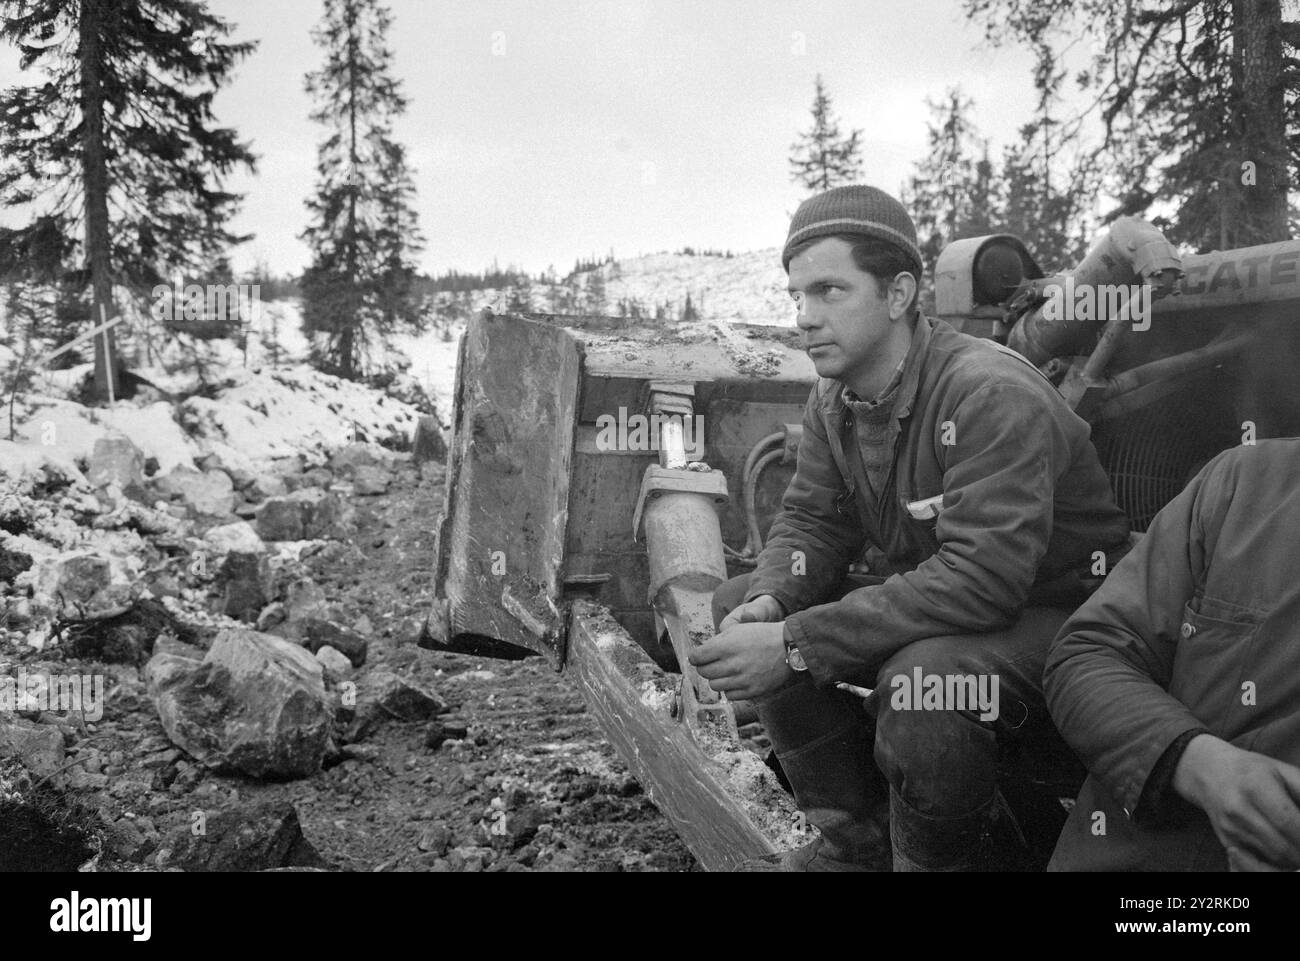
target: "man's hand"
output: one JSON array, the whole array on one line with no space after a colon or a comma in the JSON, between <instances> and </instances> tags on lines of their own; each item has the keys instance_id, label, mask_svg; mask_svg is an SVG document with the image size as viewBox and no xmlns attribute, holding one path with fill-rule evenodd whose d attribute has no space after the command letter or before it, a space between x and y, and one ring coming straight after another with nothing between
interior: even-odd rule
<instances>
[{"instance_id":1,"label":"man's hand","mask_svg":"<svg viewBox=\"0 0 1300 961\"><path fill-rule=\"evenodd\" d=\"M787 683L795 673L785 662L784 623L741 623L728 627L724 620L723 631L691 652L688 660L711 685L713 689L735 699L755 699L775 691Z\"/></svg>"},{"instance_id":2,"label":"man's hand","mask_svg":"<svg viewBox=\"0 0 1300 961\"><path fill-rule=\"evenodd\" d=\"M1228 851L1233 869L1300 869L1300 768L1254 752L1243 750L1207 733L1191 739L1175 770L1173 786L1179 794L1205 811L1220 841Z\"/></svg>"},{"instance_id":3,"label":"man's hand","mask_svg":"<svg viewBox=\"0 0 1300 961\"><path fill-rule=\"evenodd\" d=\"M757 622L775 622L783 620L785 615L780 603L771 595L765 594L735 608L724 618L718 629L720 634L739 624Z\"/></svg>"}]
</instances>

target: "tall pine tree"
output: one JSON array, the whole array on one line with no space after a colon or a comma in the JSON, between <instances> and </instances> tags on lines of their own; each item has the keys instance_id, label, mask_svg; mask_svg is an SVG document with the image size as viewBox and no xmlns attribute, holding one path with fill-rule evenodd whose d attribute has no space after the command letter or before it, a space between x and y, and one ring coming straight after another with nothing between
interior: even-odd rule
<instances>
[{"instance_id":1,"label":"tall pine tree","mask_svg":"<svg viewBox=\"0 0 1300 961\"><path fill-rule=\"evenodd\" d=\"M932 116L927 126L927 151L924 159L918 162L903 196L915 223L928 277L932 276L934 264L943 247L955 239L992 232L999 202L998 188L987 152L987 143L980 138L970 115L974 103L957 88L950 88L941 102L927 101Z\"/></svg>"},{"instance_id":2,"label":"tall pine tree","mask_svg":"<svg viewBox=\"0 0 1300 961\"><path fill-rule=\"evenodd\" d=\"M1089 148L1118 205L1108 215L1142 214L1154 203L1164 203L1175 211L1166 229L1169 238L1203 251L1283 240L1296 229L1296 215L1288 196L1300 175L1300 21L1284 19L1280 0L964 0L968 17L983 23L991 43L1009 38L1054 51L1060 61L1082 35L1094 38L1093 54L1075 77L1084 104L1057 138L1074 140L1079 134L1078 120L1095 111L1102 129Z\"/></svg>"},{"instance_id":3,"label":"tall pine tree","mask_svg":"<svg viewBox=\"0 0 1300 961\"><path fill-rule=\"evenodd\" d=\"M313 361L323 369L353 380L364 372L366 354L375 341L403 326L414 327L420 324L412 258L423 246L413 205L414 185L403 147L393 139L392 121L404 113L407 103L393 74L393 55L386 39L393 19L380 0L325 0L323 20L312 37L325 51L325 66L306 77L306 88L318 104L310 116L330 131L319 149L316 194L306 202L312 219L303 234L314 256L302 279L305 331L327 335L325 346L313 350Z\"/></svg>"},{"instance_id":4,"label":"tall pine tree","mask_svg":"<svg viewBox=\"0 0 1300 961\"><path fill-rule=\"evenodd\" d=\"M244 240L226 229L242 198L223 189L223 179L239 165L253 169L254 157L231 129L217 126L210 106L234 67L256 44L226 42L233 25L209 13L202 0L0 0L4 16L0 37L19 46L21 69L40 68L44 83L9 88L0 97L0 202L7 206L32 206L42 214L25 228L1 238L10 249L25 247L34 233L53 231L68 248L76 239L70 285L91 290L89 321L114 316L113 287L122 286L144 293L174 270L201 270L231 244ZM112 331L95 339L94 395L119 394L120 367Z\"/></svg>"},{"instance_id":5,"label":"tall pine tree","mask_svg":"<svg viewBox=\"0 0 1300 961\"><path fill-rule=\"evenodd\" d=\"M1062 132L1066 125L1060 118L1059 92L1064 76L1050 47L1040 44L1036 49L1034 80L1039 99L1033 119L1019 128L1020 139L1004 148L1002 172L1003 188L1001 228L1021 238L1042 267L1048 270L1064 268L1081 260L1090 241L1090 207L1098 188L1098 171L1088 155L1076 156L1071 137Z\"/></svg>"},{"instance_id":6,"label":"tall pine tree","mask_svg":"<svg viewBox=\"0 0 1300 961\"><path fill-rule=\"evenodd\" d=\"M812 108L813 126L792 145L791 163L792 179L812 192L818 192L860 180L862 175L860 138L863 130L853 129L846 135L841 133L839 120L833 115L832 104L819 74L815 81L815 96Z\"/></svg>"}]
</instances>

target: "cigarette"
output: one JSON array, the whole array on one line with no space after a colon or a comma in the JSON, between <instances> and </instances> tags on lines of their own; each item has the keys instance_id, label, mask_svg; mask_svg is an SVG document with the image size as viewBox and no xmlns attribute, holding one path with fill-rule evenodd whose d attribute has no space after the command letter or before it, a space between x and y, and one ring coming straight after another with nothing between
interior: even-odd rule
<instances>
[{"instance_id":1,"label":"cigarette","mask_svg":"<svg viewBox=\"0 0 1300 961\"><path fill-rule=\"evenodd\" d=\"M861 698L866 699L872 695L872 690L845 682L837 682L835 686L839 689L855 695Z\"/></svg>"}]
</instances>

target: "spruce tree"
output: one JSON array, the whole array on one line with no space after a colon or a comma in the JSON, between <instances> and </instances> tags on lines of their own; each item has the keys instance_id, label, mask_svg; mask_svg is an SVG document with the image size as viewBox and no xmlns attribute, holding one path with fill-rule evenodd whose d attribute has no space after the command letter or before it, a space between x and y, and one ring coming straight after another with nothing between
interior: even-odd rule
<instances>
[{"instance_id":1,"label":"spruce tree","mask_svg":"<svg viewBox=\"0 0 1300 961\"><path fill-rule=\"evenodd\" d=\"M964 0L968 18L984 23L987 39L996 44L1011 38L1050 52L1059 60L1084 37L1093 39L1092 56L1075 77L1080 105L1055 134L1058 142L1078 143L1104 177L1106 193L1120 200L1106 216L1141 215L1155 202L1174 208L1166 234L1202 252L1283 240L1296 230L1296 218L1287 193L1300 178L1300 80L1300 21L1284 19L1281 0L1027 0ZM1087 115L1096 115L1101 133L1093 139L1082 124Z\"/></svg>"},{"instance_id":2,"label":"spruce tree","mask_svg":"<svg viewBox=\"0 0 1300 961\"><path fill-rule=\"evenodd\" d=\"M585 309L588 314L603 315L607 309L607 287L602 268L598 266L590 271L585 291Z\"/></svg>"},{"instance_id":3,"label":"spruce tree","mask_svg":"<svg viewBox=\"0 0 1300 961\"><path fill-rule=\"evenodd\" d=\"M1064 269L1080 261L1091 241L1090 208L1098 188L1096 166L1087 158L1069 155L1070 137L1063 135L1058 92L1065 75L1049 46L1039 45L1033 81L1040 97L1033 119L1020 127L1018 140L1005 147L1001 171L1003 195L1000 227L1020 238L1045 270Z\"/></svg>"},{"instance_id":4,"label":"spruce tree","mask_svg":"<svg viewBox=\"0 0 1300 961\"><path fill-rule=\"evenodd\" d=\"M324 15L312 38L326 52L323 68L307 74L306 87L317 103L310 117L329 131L319 148L316 192L306 203L312 219L302 236L312 250L312 262L303 275L304 328L308 334L325 333L326 344L311 354L317 367L353 380L363 372L365 354L373 342L403 327L419 327L419 312L412 258L423 246L413 205L414 185L403 147L393 139L393 121L404 113L408 104L393 73L393 55L387 39L393 21L390 12L379 0L324 0Z\"/></svg>"},{"instance_id":5,"label":"spruce tree","mask_svg":"<svg viewBox=\"0 0 1300 961\"><path fill-rule=\"evenodd\" d=\"M19 47L21 70L40 69L44 82L7 89L0 94L0 199L5 206L32 206L43 213L19 234L55 230L60 245L75 249L66 279L73 288L91 289L89 322L114 316L113 287L122 286L144 294L174 271L202 269L231 244L244 240L226 229L242 198L223 189L224 178L241 164L252 170L255 158L231 129L217 126L211 108L216 93L255 44L226 42L233 25L209 13L203 0L1 0L0 37ZM119 395L120 364L112 331L95 339L94 397ZM22 246L26 238L10 236L9 242Z\"/></svg>"},{"instance_id":6,"label":"spruce tree","mask_svg":"<svg viewBox=\"0 0 1300 961\"><path fill-rule=\"evenodd\" d=\"M924 159L918 162L905 194L905 201L916 225L919 245L925 258L926 276L931 277L934 263L944 246L962 236L988 232L997 200L985 142L980 137L970 116L974 103L957 88L950 88L941 102L927 101L932 116L927 125L927 149Z\"/></svg>"},{"instance_id":7,"label":"spruce tree","mask_svg":"<svg viewBox=\"0 0 1300 961\"><path fill-rule=\"evenodd\" d=\"M861 164L860 129L853 129L846 135L841 133L839 120L833 114L830 98L825 90L822 78L818 75L815 82L815 96L812 108L813 126L791 146L792 154L790 160L792 179L812 192L820 192L836 186L856 182L862 177Z\"/></svg>"},{"instance_id":8,"label":"spruce tree","mask_svg":"<svg viewBox=\"0 0 1300 961\"><path fill-rule=\"evenodd\" d=\"M699 319L699 313L692 300L691 294L688 292L685 300L680 319L684 321L693 321Z\"/></svg>"}]
</instances>

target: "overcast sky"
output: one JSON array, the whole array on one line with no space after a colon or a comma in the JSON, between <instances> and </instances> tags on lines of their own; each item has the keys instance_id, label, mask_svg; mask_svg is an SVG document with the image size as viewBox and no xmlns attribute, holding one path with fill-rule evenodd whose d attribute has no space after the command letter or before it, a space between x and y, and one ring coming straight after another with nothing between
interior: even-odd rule
<instances>
[{"instance_id":1,"label":"overcast sky","mask_svg":"<svg viewBox=\"0 0 1300 961\"><path fill-rule=\"evenodd\" d=\"M397 129L415 166L420 222L429 244L421 259L424 270L479 269L496 260L537 271L553 264L563 275L577 257L614 250L620 257L685 246L749 249L779 245L801 193L789 180L790 143L809 126L814 77L820 71L844 124L864 129L864 180L895 193L925 149L926 96L938 99L954 83L976 101L976 123L999 151L1032 112L1031 57L1020 47L991 48L963 17L958 0L392 0L396 68L411 106ZM237 24L236 38L261 41L215 104L220 122L236 127L260 157L258 174L231 182L247 198L234 230L257 234L233 256L238 269L261 256L278 272L301 270L309 254L297 236L306 222L302 199L311 191L320 127L310 122L302 77L322 60L308 33L323 9L319 0L210 0L210 9ZM0 85L17 81L16 56L0 52Z\"/></svg>"}]
</instances>

